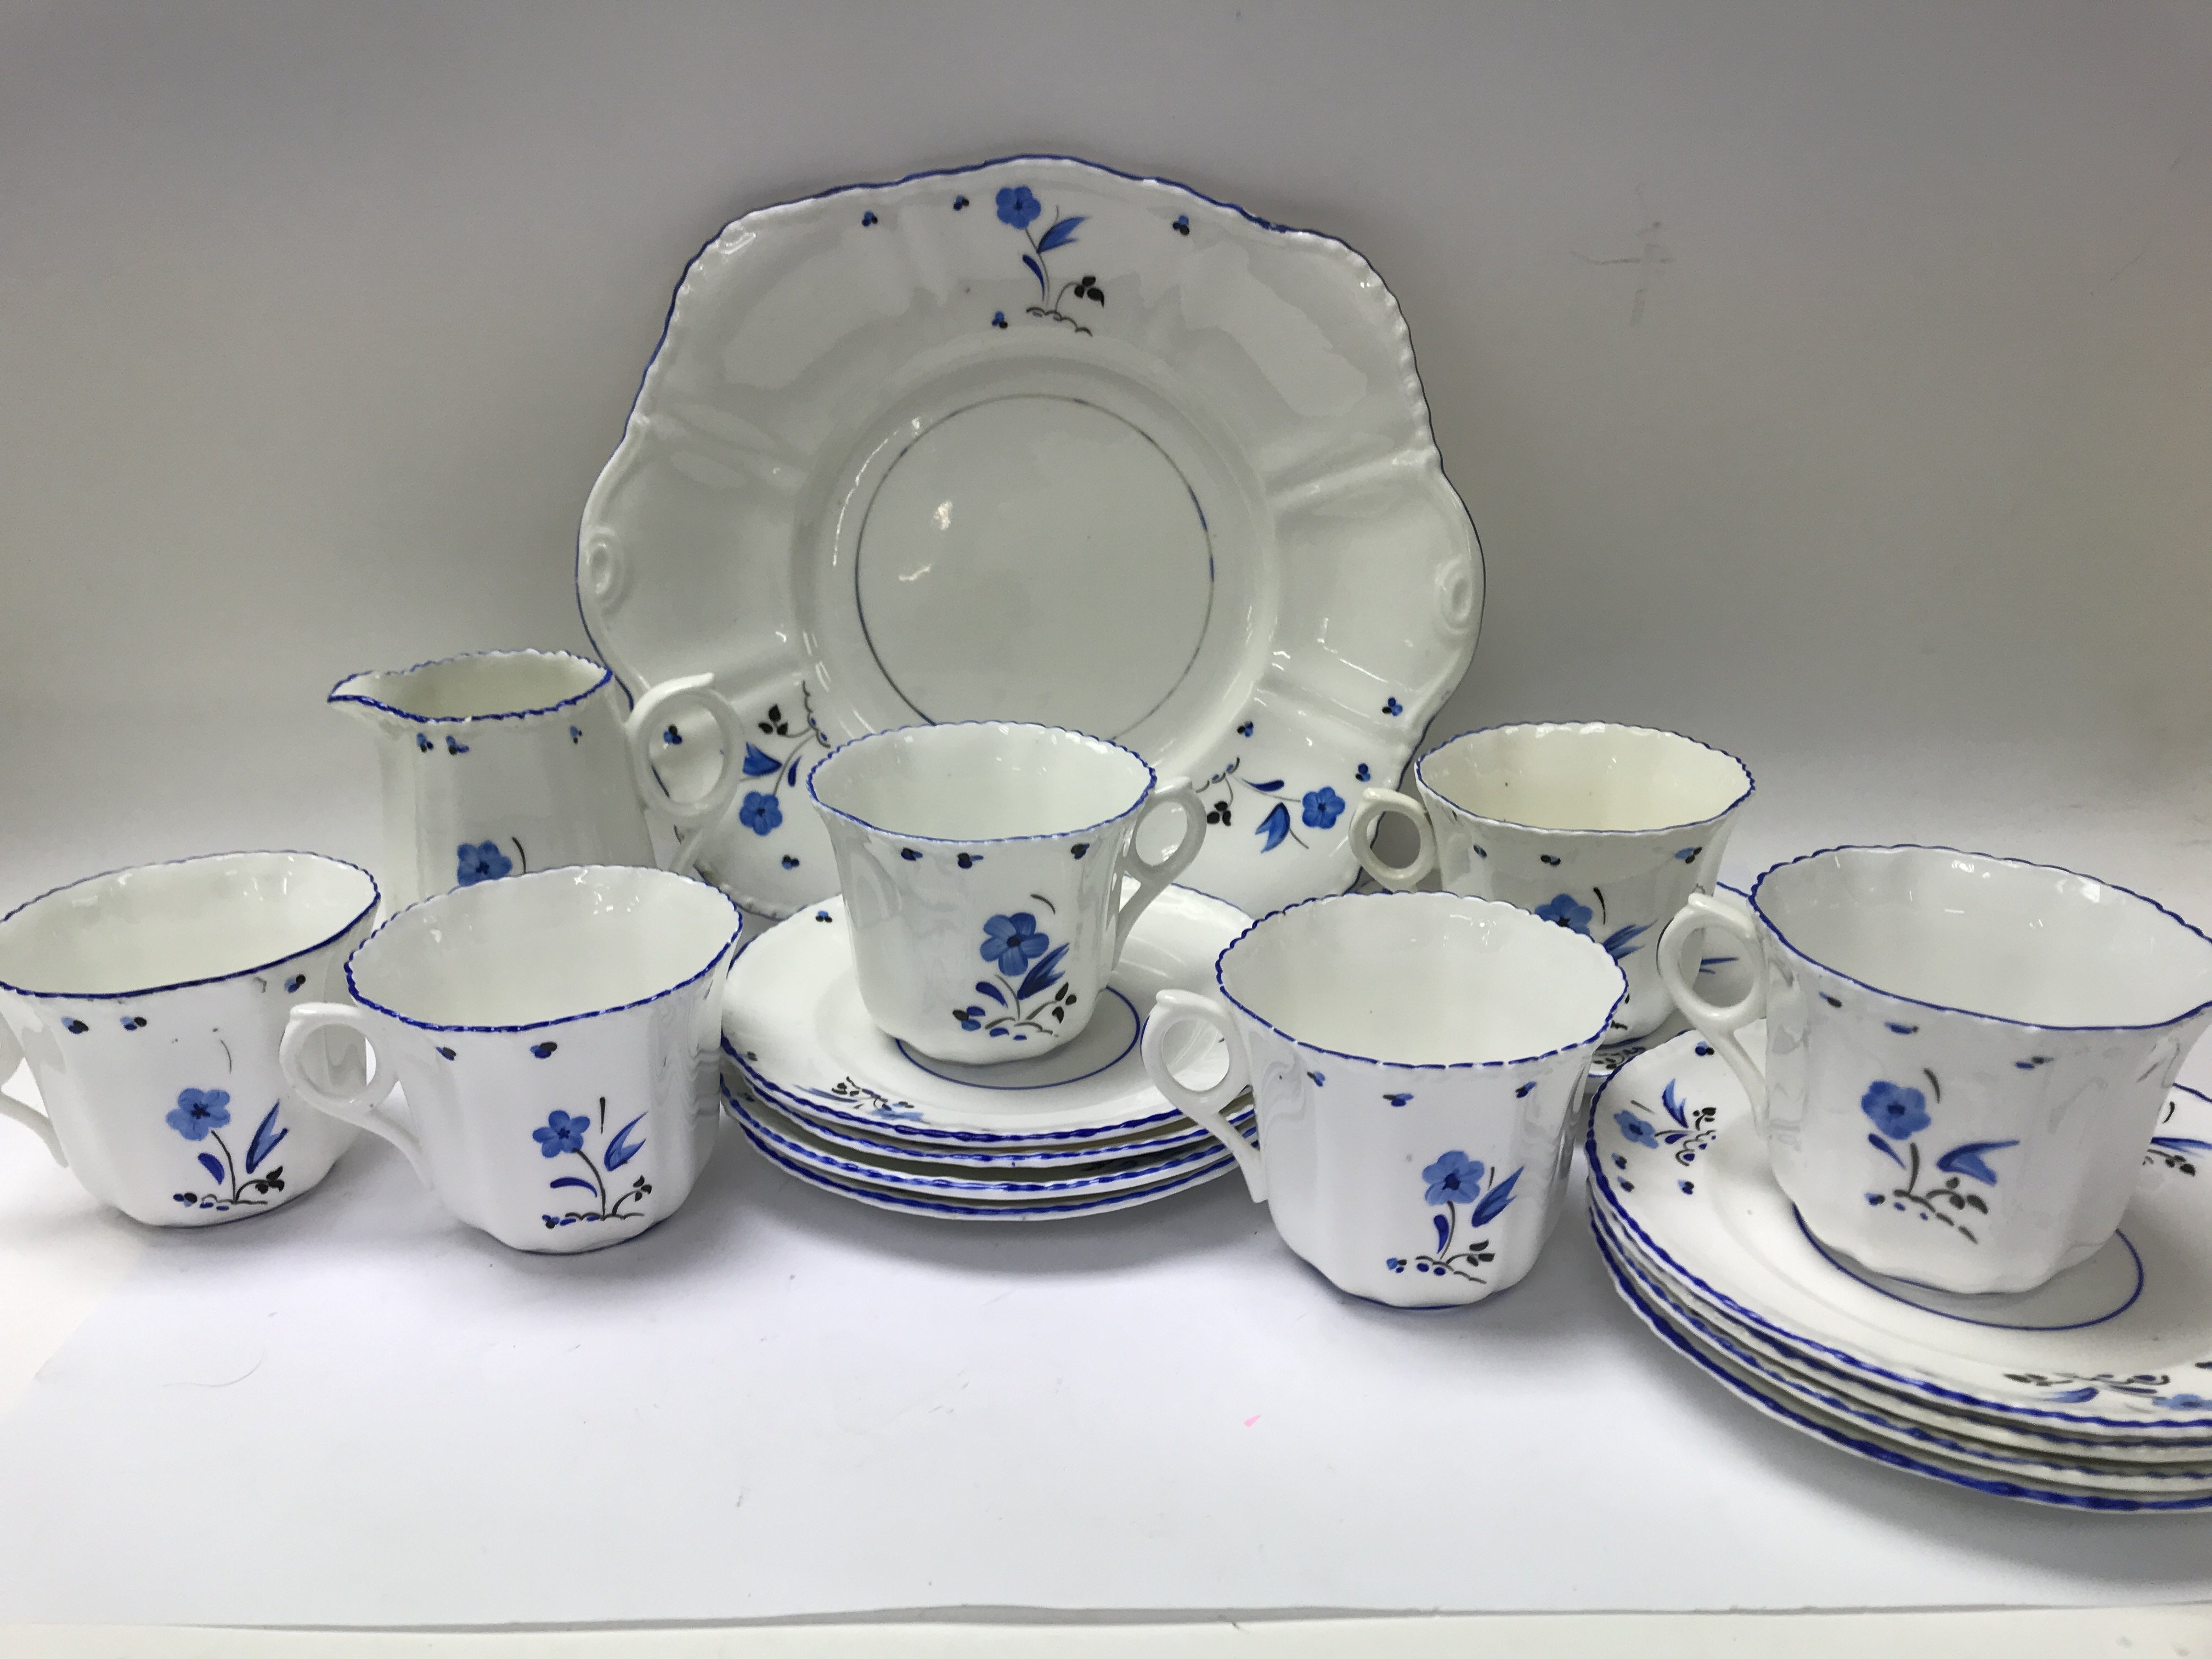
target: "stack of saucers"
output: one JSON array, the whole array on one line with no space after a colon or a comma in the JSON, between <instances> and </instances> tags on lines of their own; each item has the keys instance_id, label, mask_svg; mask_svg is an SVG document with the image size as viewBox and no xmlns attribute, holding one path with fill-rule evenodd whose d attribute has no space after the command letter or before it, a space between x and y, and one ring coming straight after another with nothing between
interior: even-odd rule
<instances>
[{"instance_id":1,"label":"stack of saucers","mask_svg":"<svg viewBox=\"0 0 2212 1659\"><path fill-rule=\"evenodd\" d=\"M1137 1046L1146 1018L1160 990L1211 986L1215 958L1249 923L1242 910L1188 888L1170 887L1138 919L1094 1015L1083 1032L1039 1059L986 1066L949 1064L911 1049L873 1024L860 996L842 900L829 899L767 932L732 965L723 1008L724 1094L728 1109L763 1158L800 1181L866 1205L965 1221L1039 1221L1097 1214L1152 1202L1227 1175L1236 1164L1218 1140L1167 1103L1147 1080ZM1223 1074L1219 1038L1186 1025L1176 1072L1197 1082ZM1249 1102L1231 1121L1250 1133Z\"/></svg>"},{"instance_id":2,"label":"stack of saucers","mask_svg":"<svg viewBox=\"0 0 2212 1659\"><path fill-rule=\"evenodd\" d=\"M1774 1180L1741 1086L1712 1048L1692 1033L1661 1044L1619 1068L1597 1099L1588 1136L1591 1222L1617 1289L1646 1325L1688 1361L1767 1414L1852 1455L1987 1493L2085 1510L2172 1512L2212 1508L2212 1100L2185 1087L2172 1092L2119 1232L2094 1255L2033 1291L1967 1297L1874 1273L1814 1239Z\"/></svg>"}]
</instances>

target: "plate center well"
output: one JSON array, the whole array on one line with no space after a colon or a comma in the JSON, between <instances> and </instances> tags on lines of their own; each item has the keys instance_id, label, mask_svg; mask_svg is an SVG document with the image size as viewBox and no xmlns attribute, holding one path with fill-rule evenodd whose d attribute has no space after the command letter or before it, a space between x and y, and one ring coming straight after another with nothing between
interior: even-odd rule
<instances>
[{"instance_id":1,"label":"plate center well","mask_svg":"<svg viewBox=\"0 0 2212 1659\"><path fill-rule=\"evenodd\" d=\"M868 507L855 552L857 599L868 643L888 680L928 720L1019 718L1111 737L1136 726L1169 696L1189 670L1207 627L1213 588L1210 534L1194 490L1168 456L1140 428L1094 404L1061 396L1011 396L974 404L936 422L892 463Z\"/></svg>"}]
</instances>

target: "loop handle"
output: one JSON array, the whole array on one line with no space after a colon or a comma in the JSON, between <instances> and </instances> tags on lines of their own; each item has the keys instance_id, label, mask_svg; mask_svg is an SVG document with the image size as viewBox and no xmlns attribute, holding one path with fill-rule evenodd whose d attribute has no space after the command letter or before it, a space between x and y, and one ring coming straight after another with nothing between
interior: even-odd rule
<instances>
[{"instance_id":1,"label":"loop handle","mask_svg":"<svg viewBox=\"0 0 2212 1659\"><path fill-rule=\"evenodd\" d=\"M1403 891L1413 888L1437 867L1437 853L1435 833L1427 811L1420 802L1400 792L1372 786L1364 792L1354 811L1350 831L1350 845L1361 867L1379 884L1390 890ZM1401 866L1388 864L1375 852L1370 841L1380 818L1389 813L1399 813L1413 822L1419 839L1418 852L1413 862Z\"/></svg>"},{"instance_id":2,"label":"loop handle","mask_svg":"<svg viewBox=\"0 0 2212 1659\"><path fill-rule=\"evenodd\" d=\"M1260 1152L1224 1118L1224 1109L1249 1085L1250 1063L1232 1012L1214 995L1169 988L1159 993L1145 1025L1140 1052L1149 1079L1164 1098L1220 1141L1236 1158L1254 1202L1264 1201L1268 1188ZM1207 1025L1224 1039L1229 1062L1224 1078L1207 1090L1193 1091L1176 1078L1170 1068L1164 1048L1168 1032L1184 1021Z\"/></svg>"},{"instance_id":3,"label":"loop handle","mask_svg":"<svg viewBox=\"0 0 2212 1659\"><path fill-rule=\"evenodd\" d=\"M1678 1009L1725 1060L1743 1088L1751 1105L1754 1125L1764 1138L1766 1129L1768 1096L1763 1073L1735 1034L1743 1026L1763 1017L1765 1011L1765 947L1756 915L1746 901L1731 892L1693 892L1663 931L1656 961L1661 979ZM1707 1001L1694 988L1698 971L1692 956L1707 927L1717 927L1743 943L1753 968L1751 988L1739 1002L1723 1007Z\"/></svg>"},{"instance_id":4,"label":"loop handle","mask_svg":"<svg viewBox=\"0 0 2212 1659\"><path fill-rule=\"evenodd\" d=\"M374 1034L368 1017L360 1009L349 1005L311 1002L296 1005L290 1012L279 1048L279 1064L289 1090L304 1104L380 1136L400 1149L425 1184L434 1186L424 1163L421 1145L412 1131L382 1109L397 1081L397 1073L371 1046L368 1050L372 1060L362 1085L346 1091L312 1074L307 1064L307 1044L319 1033L339 1028L354 1031L368 1045Z\"/></svg>"},{"instance_id":5,"label":"loop handle","mask_svg":"<svg viewBox=\"0 0 2212 1659\"><path fill-rule=\"evenodd\" d=\"M744 724L731 702L714 688L714 675L700 674L671 678L653 687L637 701L623 726L635 787L645 809L685 834L671 868L678 874L690 874L704 845L707 830L726 813L743 780L742 763L746 744ZM652 764L651 743L686 707L703 710L716 725L723 744L720 767L709 786L698 796L678 799L665 786Z\"/></svg>"},{"instance_id":6,"label":"loop handle","mask_svg":"<svg viewBox=\"0 0 2212 1659\"><path fill-rule=\"evenodd\" d=\"M1136 879L1138 890L1121 903L1116 915L1116 933L1114 961L1117 963L1137 918L1196 857L1206 836L1205 806L1185 777L1176 777L1156 787L1133 823L1121 860L1120 874ZM1158 861L1146 861L1137 849L1144 828L1157 811L1171 806L1182 809L1183 830L1175 848Z\"/></svg>"},{"instance_id":7,"label":"loop handle","mask_svg":"<svg viewBox=\"0 0 2212 1659\"><path fill-rule=\"evenodd\" d=\"M3 1093L0 1093L0 1115L20 1122L39 1137L58 1165L68 1168L68 1160L49 1116ZM5 1021L0 1021L0 1083L10 1076L25 1056L19 1042Z\"/></svg>"}]
</instances>

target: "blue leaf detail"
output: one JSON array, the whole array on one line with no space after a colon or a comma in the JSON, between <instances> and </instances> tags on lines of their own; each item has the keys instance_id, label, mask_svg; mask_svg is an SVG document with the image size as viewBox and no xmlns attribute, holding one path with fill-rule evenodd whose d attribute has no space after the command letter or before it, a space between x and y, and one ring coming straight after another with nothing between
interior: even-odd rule
<instances>
[{"instance_id":1,"label":"blue leaf detail","mask_svg":"<svg viewBox=\"0 0 2212 1659\"><path fill-rule=\"evenodd\" d=\"M548 1185L554 1189L565 1187L581 1188L596 1195L598 1189L592 1182L577 1177L563 1176L550 1182Z\"/></svg>"},{"instance_id":2,"label":"blue leaf detail","mask_svg":"<svg viewBox=\"0 0 2212 1659\"><path fill-rule=\"evenodd\" d=\"M981 994L988 996L1003 1006L1006 1000L997 987L988 981L975 981L975 989Z\"/></svg>"},{"instance_id":3,"label":"blue leaf detail","mask_svg":"<svg viewBox=\"0 0 2212 1659\"><path fill-rule=\"evenodd\" d=\"M249 1145L245 1167L247 1174L252 1175L289 1133L289 1127L278 1129L270 1134L279 1108L278 1104L273 1104L255 1130Z\"/></svg>"},{"instance_id":4,"label":"blue leaf detail","mask_svg":"<svg viewBox=\"0 0 2212 1659\"><path fill-rule=\"evenodd\" d=\"M1522 1170L1516 1169L1512 1174L1492 1186L1474 1206L1470 1213L1470 1225L1481 1226L1492 1220L1512 1202L1515 1187Z\"/></svg>"},{"instance_id":5,"label":"blue leaf detail","mask_svg":"<svg viewBox=\"0 0 2212 1659\"><path fill-rule=\"evenodd\" d=\"M1279 779L1254 783L1249 786L1255 790L1263 793L1271 793L1279 791L1283 787L1284 781Z\"/></svg>"},{"instance_id":6,"label":"blue leaf detail","mask_svg":"<svg viewBox=\"0 0 2212 1659\"><path fill-rule=\"evenodd\" d=\"M1048 252L1072 241L1076 228L1084 222L1085 216L1074 216L1060 219L1049 228L1038 243L1039 252Z\"/></svg>"},{"instance_id":7,"label":"blue leaf detail","mask_svg":"<svg viewBox=\"0 0 2212 1659\"><path fill-rule=\"evenodd\" d=\"M1617 960L1638 948L1636 942L1642 933L1650 930L1650 924L1625 926L1614 931L1602 943L1607 953Z\"/></svg>"},{"instance_id":8,"label":"blue leaf detail","mask_svg":"<svg viewBox=\"0 0 2212 1659\"><path fill-rule=\"evenodd\" d=\"M2212 1153L2212 1143L2193 1139L2177 1137L2154 1137L2151 1145L2184 1152L2197 1153Z\"/></svg>"},{"instance_id":9,"label":"blue leaf detail","mask_svg":"<svg viewBox=\"0 0 2212 1659\"><path fill-rule=\"evenodd\" d=\"M1869 1134L1867 1138L1869 1143L1888 1158L1901 1169L1905 1167L1903 1161L1886 1139L1877 1134Z\"/></svg>"},{"instance_id":10,"label":"blue leaf detail","mask_svg":"<svg viewBox=\"0 0 2212 1659\"><path fill-rule=\"evenodd\" d=\"M2094 1386L2086 1386L2054 1393L2045 1397L2052 1403L2078 1404L2086 1402L2094 1398L2099 1391Z\"/></svg>"},{"instance_id":11,"label":"blue leaf detail","mask_svg":"<svg viewBox=\"0 0 2212 1659\"><path fill-rule=\"evenodd\" d=\"M225 1180L225 1171L222 1164L212 1154L204 1152L197 1155L198 1161L209 1173L211 1178L218 1182Z\"/></svg>"},{"instance_id":12,"label":"blue leaf detail","mask_svg":"<svg viewBox=\"0 0 2212 1659\"><path fill-rule=\"evenodd\" d=\"M1437 1249L1440 1253L1444 1250L1449 1243L1450 1230L1446 1216L1440 1214L1431 1216L1437 1239Z\"/></svg>"},{"instance_id":13,"label":"blue leaf detail","mask_svg":"<svg viewBox=\"0 0 2212 1659\"><path fill-rule=\"evenodd\" d=\"M798 756L794 755L790 763L786 779L787 784L795 787L797 783L799 761Z\"/></svg>"},{"instance_id":14,"label":"blue leaf detail","mask_svg":"<svg viewBox=\"0 0 2212 1659\"><path fill-rule=\"evenodd\" d=\"M1677 1126L1687 1128L1684 1106L1676 1099L1676 1081L1670 1079L1662 1091L1662 1104Z\"/></svg>"},{"instance_id":15,"label":"blue leaf detail","mask_svg":"<svg viewBox=\"0 0 2212 1659\"><path fill-rule=\"evenodd\" d=\"M1017 1000L1025 1000L1050 987L1061 977L1057 967L1066 953L1069 946L1064 943L1054 947L1033 964L1017 991Z\"/></svg>"},{"instance_id":16,"label":"blue leaf detail","mask_svg":"<svg viewBox=\"0 0 2212 1659\"><path fill-rule=\"evenodd\" d=\"M742 765L744 774L748 776L763 776L775 774L781 764L780 761L766 754L756 745L749 742L746 745Z\"/></svg>"},{"instance_id":17,"label":"blue leaf detail","mask_svg":"<svg viewBox=\"0 0 2212 1659\"><path fill-rule=\"evenodd\" d=\"M1025 252L1022 257L1022 262L1031 272L1039 283L1041 292L1044 289L1045 281L1042 270L1036 259Z\"/></svg>"},{"instance_id":18,"label":"blue leaf detail","mask_svg":"<svg viewBox=\"0 0 2212 1659\"><path fill-rule=\"evenodd\" d=\"M2014 1139L1969 1143L1954 1148L1938 1159L1937 1169L1945 1173L1962 1175L1992 1186L1997 1183L1996 1174L1984 1159L1981 1154L2016 1146L2021 1143Z\"/></svg>"},{"instance_id":19,"label":"blue leaf detail","mask_svg":"<svg viewBox=\"0 0 2212 1659\"><path fill-rule=\"evenodd\" d=\"M1279 802L1267 815L1255 832L1266 837L1263 852L1274 850L1286 837L1289 829L1289 819L1286 805Z\"/></svg>"},{"instance_id":20,"label":"blue leaf detail","mask_svg":"<svg viewBox=\"0 0 2212 1659\"><path fill-rule=\"evenodd\" d=\"M642 1148L643 1141L633 1143L629 1139L629 1133L642 1121L643 1114L640 1114L619 1129L605 1148L603 1161L607 1172L611 1173L632 1159Z\"/></svg>"}]
</instances>

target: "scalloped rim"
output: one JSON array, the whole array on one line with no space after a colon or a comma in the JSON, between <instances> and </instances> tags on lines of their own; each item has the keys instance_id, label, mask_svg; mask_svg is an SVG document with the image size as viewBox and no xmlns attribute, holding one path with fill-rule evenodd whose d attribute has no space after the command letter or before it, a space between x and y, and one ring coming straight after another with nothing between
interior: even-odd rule
<instances>
[{"instance_id":1,"label":"scalloped rim","mask_svg":"<svg viewBox=\"0 0 2212 1659\"><path fill-rule=\"evenodd\" d=\"M977 720L921 723L863 734L840 744L813 763L806 775L807 793L819 811L887 839L950 846L998 845L1016 842L1046 842L1100 831L1141 810L1158 786L1158 773L1142 756L1114 740L1060 726L1037 722ZM977 727L1058 733L1126 755L1144 769L1147 780L1135 799L1127 807L1095 823L1065 830L1004 836L951 837L913 834L878 825L820 799L814 781L820 770L842 754L862 745L915 732Z\"/></svg>"},{"instance_id":2,"label":"scalloped rim","mask_svg":"<svg viewBox=\"0 0 2212 1659\"><path fill-rule=\"evenodd\" d=\"M606 665L565 650L524 647L510 649L487 649L422 661L398 670L362 670L342 678L326 696L326 702L362 705L416 724L436 726L465 724L482 720L519 720L544 715L575 706L606 687L617 677ZM468 715L424 715L404 710L366 695L345 692L344 688L356 681L374 678L392 678L415 673L420 670L481 659L516 657L563 659L599 670L599 678L585 690L544 707L520 710L489 711Z\"/></svg>"},{"instance_id":3,"label":"scalloped rim","mask_svg":"<svg viewBox=\"0 0 2212 1659\"><path fill-rule=\"evenodd\" d=\"M264 974L334 944L374 912L383 899L377 881L368 871L347 860L304 849L241 849L119 867L58 885L18 904L0 918L0 928L36 904L76 888L145 871L246 858L276 857L307 859L350 870L368 881L369 902L342 927L316 942L267 962L215 975L117 992L35 991L0 979L0 991L40 1000L112 1001L139 998Z\"/></svg>"},{"instance_id":4,"label":"scalloped rim","mask_svg":"<svg viewBox=\"0 0 2212 1659\"><path fill-rule=\"evenodd\" d=\"M2019 1019L1914 997L1881 988L1821 961L1794 945L1759 902L1759 894L1768 878L1796 866L1839 853L1935 852L2019 869L2045 872L2093 884L2145 904L2197 939L2212 951L2212 939L2164 905L2133 890L2069 868L1944 846L1918 843L1844 844L1826 847L1776 864L1761 873L1750 890L1748 902L1769 933L1799 961L1873 995L1914 1006L2020 1030L2068 1034L2160 1030L2193 1019L2212 1009L2212 998L2167 1019L2139 1023L2066 1025Z\"/></svg>"},{"instance_id":5,"label":"scalloped rim","mask_svg":"<svg viewBox=\"0 0 2212 1659\"><path fill-rule=\"evenodd\" d=\"M1421 754L1413 764L1415 781L1468 819L1530 834L1569 836L1662 836L1698 830L1718 823L1745 805L1756 792L1756 780L1747 763L1732 753L1682 733L1663 729L1607 721L1507 722L1461 732ZM1503 732L1589 731L1593 729L1636 732L1676 739L1717 755L1735 764L1743 775L1745 787L1740 793L1719 811L1680 823L1620 830L1564 829L1528 824L1474 811L1428 781L1422 769L1428 761L1467 738Z\"/></svg>"},{"instance_id":6,"label":"scalloped rim","mask_svg":"<svg viewBox=\"0 0 2212 1659\"><path fill-rule=\"evenodd\" d=\"M1284 907L1256 920L1224 949L1215 963L1215 983L1221 997L1258 1025L1304 1051L1397 1071L1453 1072L1504 1069L1536 1064L1584 1048L1594 1050L1627 993L1626 977L1609 954L1603 958L1620 979L1622 987L1594 1032L1587 1037L1534 1054L1508 1059L1448 1062L1406 1062L1334 1049L1299 1037L1261 1016L1227 991L1223 977L1224 965L1238 945L1267 923L1306 906L1365 901L1407 902L1446 906L1472 904L1492 908L1523 917L1532 914L1502 901L1449 893L1420 892L1347 893L1316 896ZM1583 935L1570 934L1603 955L1603 947Z\"/></svg>"}]
</instances>

